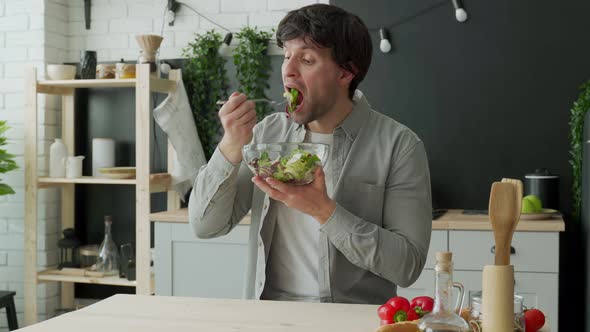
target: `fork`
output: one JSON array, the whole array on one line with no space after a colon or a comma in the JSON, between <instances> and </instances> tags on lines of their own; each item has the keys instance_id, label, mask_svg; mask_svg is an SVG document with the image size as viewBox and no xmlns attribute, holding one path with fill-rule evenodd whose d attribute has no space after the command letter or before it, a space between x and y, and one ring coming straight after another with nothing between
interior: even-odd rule
<instances>
[{"instance_id":1,"label":"fork","mask_svg":"<svg viewBox=\"0 0 590 332\"><path fill-rule=\"evenodd\" d=\"M278 106L286 103L287 101L286 99L280 102L264 98L260 98L256 99L249 99L249 101L258 102L265 102L273 106ZM224 105L227 101L228 100L220 100L216 102L216 105L220 106Z\"/></svg>"}]
</instances>

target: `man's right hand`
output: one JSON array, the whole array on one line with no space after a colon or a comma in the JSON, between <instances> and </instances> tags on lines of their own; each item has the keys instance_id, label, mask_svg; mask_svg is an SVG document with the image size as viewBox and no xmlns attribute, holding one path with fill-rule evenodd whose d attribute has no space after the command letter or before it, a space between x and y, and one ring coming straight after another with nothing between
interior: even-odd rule
<instances>
[{"instance_id":1,"label":"man's right hand","mask_svg":"<svg viewBox=\"0 0 590 332\"><path fill-rule=\"evenodd\" d=\"M253 133L253 129L256 123L256 118L255 103L247 100L247 96L238 92L234 92L220 110L218 114L222 125L224 129L224 135L218 147L227 160L234 164L239 163L242 159L242 147L247 144L252 140Z\"/></svg>"}]
</instances>

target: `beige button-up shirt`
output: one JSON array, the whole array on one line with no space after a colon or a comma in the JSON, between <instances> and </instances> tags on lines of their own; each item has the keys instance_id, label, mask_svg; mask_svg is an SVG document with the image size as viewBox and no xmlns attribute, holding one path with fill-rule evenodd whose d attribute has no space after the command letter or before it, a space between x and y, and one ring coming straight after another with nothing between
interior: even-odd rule
<instances>
[{"instance_id":1,"label":"beige button-up shirt","mask_svg":"<svg viewBox=\"0 0 590 332\"><path fill-rule=\"evenodd\" d=\"M431 236L432 216L430 178L427 158L423 143L411 130L390 118L371 109L365 97L357 90L353 99L353 112L335 129L332 161L336 181L333 198L337 203L336 210L325 224L320 227L319 248L319 271L320 301L327 302L381 304L396 293L396 284L406 288L418 278L424 266ZM244 162L235 165L226 160L222 153L216 149L208 164L202 167L193 187L189 203L189 221L199 238L210 238L224 235L231 231L251 209L251 220L245 297L259 299L266 280L266 265L276 222L275 209L269 209L275 203L251 182L253 175ZM303 142L306 128L287 119L282 112L265 117L254 129L253 143Z\"/></svg>"}]
</instances>

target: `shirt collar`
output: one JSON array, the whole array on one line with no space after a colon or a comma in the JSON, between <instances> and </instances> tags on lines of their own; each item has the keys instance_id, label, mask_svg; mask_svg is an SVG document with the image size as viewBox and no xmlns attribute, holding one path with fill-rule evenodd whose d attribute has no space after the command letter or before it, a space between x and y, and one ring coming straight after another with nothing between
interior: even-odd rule
<instances>
[{"instance_id":1,"label":"shirt collar","mask_svg":"<svg viewBox=\"0 0 590 332\"><path fill-rule=\"evenodd\" d=\"M352 141L354 140L367 119L370 106L366 98L361 91L357 89L353 96L353 109L349 115L343 120L341 124L337 126L335 131L339 130L343 130L348 139ZM306 130L300 130L305 129L303 125L297 125L296 131L298 135L298 139L303 142Z\"/></svg>"},{"instance_id":2,"label":"shirt collar","mask_svg":"<svg viewBox=\"0 0 590 332\"><path fill-rule=\"evenodd\" d=\"M347 136L350 140L354 140L367 119L370 106L366 98L361 91L357 89L354 94L353 99L353 109L352 111L337 128L342 128Z\"/></svg>"}]
</instances>

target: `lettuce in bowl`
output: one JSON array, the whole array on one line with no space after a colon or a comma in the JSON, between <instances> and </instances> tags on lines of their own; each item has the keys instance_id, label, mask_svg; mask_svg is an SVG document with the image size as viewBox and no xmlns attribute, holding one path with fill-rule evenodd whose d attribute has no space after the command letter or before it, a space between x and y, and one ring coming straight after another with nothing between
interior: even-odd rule
<instances>
[{"instance_id":1,"label":"lettuce in bowl","mask_svg":"<svg viewBox=\"0 0 590 332\"><path fill-rule=\"evenodd\" d=\"M329 146L324 144L316 143L261 143L246 145L243 150L243 157L250 170L255 174L263 178L271 177L282 182L299 185L308 184L314 180L314 173L316 169L328 157Z\"/></svg>"}]
</instances>

